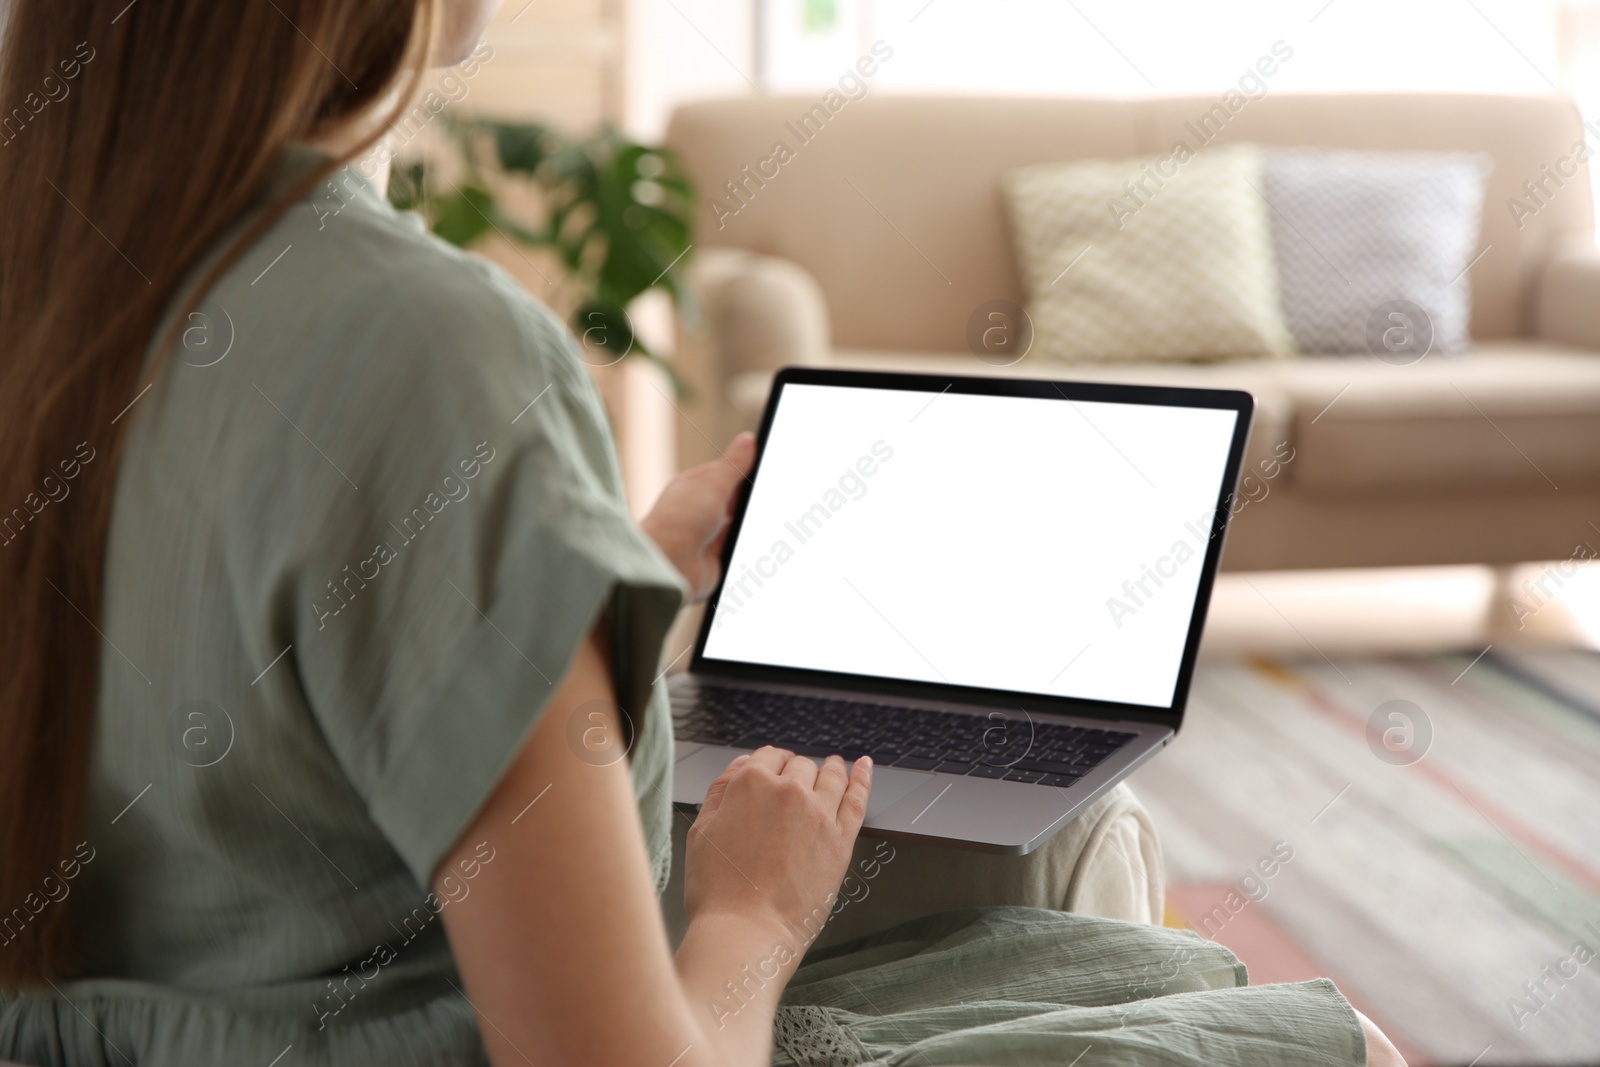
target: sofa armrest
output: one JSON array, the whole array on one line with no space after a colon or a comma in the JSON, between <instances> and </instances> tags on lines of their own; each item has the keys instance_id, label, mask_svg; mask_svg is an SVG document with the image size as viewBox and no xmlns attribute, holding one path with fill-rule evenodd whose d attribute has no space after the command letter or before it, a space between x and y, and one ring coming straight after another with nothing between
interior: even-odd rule
<instances>
[{"instance_id":1,"label":"sofa armrest","mask_svg":"<svg viewBox=\"0 0 1600 1067\"><path fill-rule=\"evenodd\" d=\"M699 251L690 275L698 314L680 322L674 363L692 393L690 401L679 409L684 421L679 434L680 464L688 466L716 455L709 442L721 445L743 427L727 395L728 382L751 371L770 371L786 365L826 363L831 349L829 317L819 284L805 269L791 261L738 249L714 248Z\"/></svg>"},{"instance_id":2,"label":"sofa armrest","mask_svg":"<svg viewBox=\"0 0 1600 1067\"><path fill-rule=\"evenodd\" d=\"M696 282L704 328L723 381L750 371L772 370L785 365L825 362L830 348L830 324L821 289L809 272L791 261L737 249L710 249L699 259Z\"/></svg>"},{"instance_id":3,"label":"sofa armrest","mask_svg":"<svg viewBox=\"0 0 1600 1067\"><path fill-rule=\"evenodd\" d=\"M1587 348L1600 349L1600 251L1590 239L1572 239L1558 245L1541 273L1536 294L1534 332L1541 339Z\"/></svg>"}]
</instances>

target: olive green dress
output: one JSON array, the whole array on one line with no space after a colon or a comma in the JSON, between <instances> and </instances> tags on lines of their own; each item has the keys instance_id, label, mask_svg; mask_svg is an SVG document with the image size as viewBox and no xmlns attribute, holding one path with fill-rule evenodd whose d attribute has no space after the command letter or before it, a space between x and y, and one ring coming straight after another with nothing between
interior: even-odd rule
<instances>
[{"instance_id":1,"label":"olive green dress","mask_svg":"<svg viewBox=\"0 0 1600 1067\"><path fill-rule=\"evenodd\" d=\"M659 886L669 863L670 722L657 675L663 638L682 600L680 579L627 516L604 409L564 327L503 272L438 241L345 168L272 225L189 318L156 384L132 402L109 539L92 794L69 893L86 950L83 977L0 1001L0 1056L31 1064L431 1067L485 1062L438 915L465 898L496 852L486 840L443 899L425 889L436 866L473 820L581 642L602 616L614 627L620 701L642 713L630 767ZM1364 1041L1349 1006L1329 983L1241 990L1243 970L1226 951L1187 934L1008 907L936 916L818 955L793 982L777 1025L775 1062L786 1064L1363 1063ZM288 152L264 200L306 175L323 157L303 147Z\"/></svg>"}]
</instances>

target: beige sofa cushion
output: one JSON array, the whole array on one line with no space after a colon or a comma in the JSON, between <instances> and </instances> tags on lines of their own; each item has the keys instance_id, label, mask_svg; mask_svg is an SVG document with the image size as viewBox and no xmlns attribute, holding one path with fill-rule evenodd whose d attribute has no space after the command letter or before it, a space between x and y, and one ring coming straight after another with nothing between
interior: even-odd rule
<instances>
[{"instance_id":1,"label":"beige sofa cushion","mask_svg":"<svg viewBox=\"0 0 1600 1067\"><path fill-rule=\"evenodd\" d=\"M1594 488L1600 481L1600 353L1533 341L1485 343L1462 357L1427 358L1412 366L1394 367L1373 359L1303 359L1276 383L1289 395L1295 411L1295 441L1302 454L1293 471L1296 494L1383 496L1483 495Z\"/></svg>"},{"instance_id":2,"label":"beige sofa cushion","mask_svg":"<svg viewBox=\"0 0 1600 1067\"><path fill-rule=\"evenodd\" d=\"M834 349L831 366L937 374L1004 374L1079 380L1243 389L1257 397L1257 415L1246 459L1248 471L1286 441L1295 453L1275 482L1297 496L1334 498L1349 495L1422 497L1550 492L1550 485L1575 489L1600 486L1600 353L1532 341L1482 344L1462 357L1427 358L1402 368L1367 357L1234 362L1204 365L1133 364L1064 366L1026 361L1004 370L988 366L967 354ZM731 379L727 398L752 425L770 389L771 372L757 371Z\"/></svg>"}]
</instances>

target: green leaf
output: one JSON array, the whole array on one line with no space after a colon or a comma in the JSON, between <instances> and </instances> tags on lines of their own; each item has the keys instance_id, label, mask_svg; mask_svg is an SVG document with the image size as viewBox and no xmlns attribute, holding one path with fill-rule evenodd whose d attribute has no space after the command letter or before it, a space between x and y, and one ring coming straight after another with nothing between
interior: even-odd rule
<instances>
[{"instance_id":1,"label":"green leaf","mask_svg":"<svg viewBox=\"0 0 1600 1067\"><path fill-rule=\"evenodd\" d=\"M535 175L549 154L550 133L543 127L534 125L519 125L504 123L486 123L486 127L493 135L500 166L506 171L525 174L530 176Z\"/></svg>"},{"instance_id":2,"label":"green leaf","mask_svg":"<svg viewBox=\"0 0 1600 1067\"><path fill-rule=\"evenodd\" d=\"M635 349L636 339L631 323L624 309L618 305L598 300L590 300L583 303L573 314L572 327L585 354L586 361L605 363L604 359L595 360L595 356L601 353L610 353L618 357L626 356Z\"/></svg>"},{"instance_id":3,"label":"green leaf","mask_svg":"<svg viewBox=\"0 0 1600 1067\"><path fill-rule=\"evenodd\" d=\"M453 190L449 195L434 198L432 231L442 239L460 247L468 247L491 228L491 211L495 210L494 198L485 190L475 185L466 185Z\"/></svg>"},{"instance_id":4,"label":"green leaf","mask_svg":"<svg viewBox=\"0 0 1600 1067\"><path fill-rule=\"evenodd\" d=\"M427 203L427 164L423 160L411 163L397 165L392 169L387 195L390 204L400 211L423 211Z\"/></svg>"}]
</instances>

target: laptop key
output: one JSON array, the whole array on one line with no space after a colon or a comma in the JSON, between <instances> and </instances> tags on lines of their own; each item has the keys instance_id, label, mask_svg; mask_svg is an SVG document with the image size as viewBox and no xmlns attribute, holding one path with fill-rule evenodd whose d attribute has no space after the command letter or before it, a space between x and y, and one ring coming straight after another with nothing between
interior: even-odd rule
<instances>
[{"instance_id":1,"label":"laptop key","mask_svg":"<svg viewBox=\"0 0 1600 1067\"><path fill-rule=\"evenodd\" d=\"M785 746L791 749L795 754L820 759L839 754L842 745L836 744L830 744L808 743L808 744Z\"/></svg>"},{"instance_id":2,"label":"laptop key","mask_svg":"<svg viewBox=\"0 0 1600 1067\"><path fill-rule=\"evenodd\" d=\"M1067 788L1076 784L1080 779L1074 776L1056 775L1046 775L1041 779L1039 784L1061 788Z\"/></svg>"},{"instance_id":3,"label":"laptop key","mask_svg":"<svg viewBox=\"0 0 1600 1067\"><path fill-rule=\"evenodd\" d=\"M1024 770L1013 769L1004 776L1004 780L1028 783L1038 783L1044 776L1038 773Z\"/></svg>"},{"instance_id":4,"label":"laptop key","mask_svg":"<svg viewBox=\"0 0 1600 1067\"><path fill-rule=\"evenodd\" d=\"M967 775L973 770L974 764L970 762L963 762L946 760L940 763L935 769L940 773L960 775Z\"/></svg>"},{"instance_id":5,"label":"laptop key","mask_svg":"<svg viewBox=\"0 0 1600 1067\"><path fill-rule=\"evenodd\" d=\"M924 758L912 755L902 757L894 763L895 767L922 770L933 770L938 764L937 760Z\"/></svg>"},{"instance_id":6,"label":"laptop key","mask_svg":"<svg viewBox=\"0 0 1600 1067\"><path fill-rule=\"evenodd\" d=\"M975 764L967 776L988 779L1002 779L1009 772L1009 768L992 766L983 764Z\"/></svg>"},{"instance_id":7,"label":"laptop key","mask_svg":"<svg viewBox=\"0 0 1600 1067\"><path fill-rule=\"evenodd\" d=\"M1024 771L1045 774L1079 776L1087 772L1087 768L1081 768L1071 764L1039 759L1024 759L1019 761L1014 765L1016 769Z\"/></svg>"}]
</instances>

